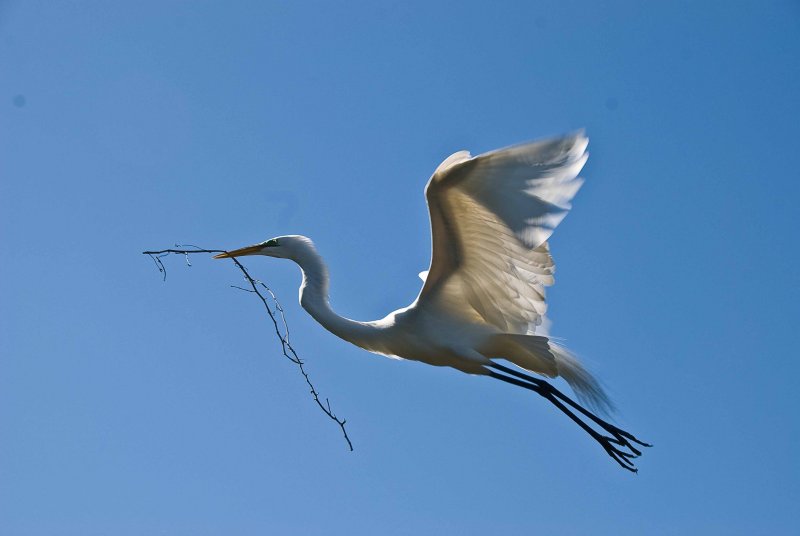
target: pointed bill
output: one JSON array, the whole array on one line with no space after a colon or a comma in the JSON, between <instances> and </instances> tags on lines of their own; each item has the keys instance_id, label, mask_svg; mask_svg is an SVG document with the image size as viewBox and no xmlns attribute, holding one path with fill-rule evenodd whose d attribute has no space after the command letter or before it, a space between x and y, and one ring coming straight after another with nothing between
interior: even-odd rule
<instances>
[{"instance_id":1,"label":"pointed bill","mask_svg":"<svg viewBox=\"0 0 800 536\"><path fill-rule=\"evenodd\" d=\"M253 245L231 251L223 253L218 254L213 257L214 259L229 258L249 255L258 254L262 250L263 246L261 245Z\"/></svg>"}]
</instances>

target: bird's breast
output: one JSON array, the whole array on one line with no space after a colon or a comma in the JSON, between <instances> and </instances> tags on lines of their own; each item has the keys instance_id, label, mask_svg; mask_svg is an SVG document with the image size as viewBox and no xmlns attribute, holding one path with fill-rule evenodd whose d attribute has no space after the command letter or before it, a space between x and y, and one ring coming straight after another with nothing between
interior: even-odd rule
<instances>
[{"instance_id":1,"label":"bird's breast","mask_svg":"<svg viewBox=\"0 0 800 536\"><path fill-rule=\"evenodd\" d=\"M418 361L437 366L456 366L462 359L463 354L460 350L467 348L472 349L481 347L482 343L493 330L487 326L470 324L447 318L443 318L413 310L401 310L376 323L376 336L357 345L369 351L383 355Z\"/></svg>"}]
</instances>

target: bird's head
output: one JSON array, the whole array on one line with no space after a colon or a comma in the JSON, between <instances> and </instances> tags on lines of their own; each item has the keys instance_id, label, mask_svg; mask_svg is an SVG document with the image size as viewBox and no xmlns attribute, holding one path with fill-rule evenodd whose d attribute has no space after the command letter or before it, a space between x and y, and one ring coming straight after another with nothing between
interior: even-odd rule
<instances>
[{"instance_id":1,"label":"bird's head","mask_svg":"<svg viewBox=\"0 0 800 536\"><path fill-rule=\"evenodd\" d=\"M313 243L307 237L296 235L283 236L275 237L260 243L219 254L214 256L215 259L237 257L251 255L261 255L282 258L297 259L305 253L314 249Z\"/></svg>"}]
</instances>

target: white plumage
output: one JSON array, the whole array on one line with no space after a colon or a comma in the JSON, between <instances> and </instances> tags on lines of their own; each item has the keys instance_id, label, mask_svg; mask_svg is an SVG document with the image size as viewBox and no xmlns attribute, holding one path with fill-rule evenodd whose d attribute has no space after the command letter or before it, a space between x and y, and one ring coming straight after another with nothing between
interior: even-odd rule
<instances>
[{"instance_id":1,"label":"white plumage","mask_svg":"<svg viewBox=\"0 0 800 536\"><path fill-rule=\"evenodd\" d=\"M329 272L310 239L300 236L283 236L216 256L264 255L292 259L303 271L300 304L326 329L351 343L375 353L458 369L467 373L489 376L532 390L549 400L595 438L618 463L628 470L635 470L631 459L641 454L631 442L646 445L631 435L601 419L541 379L495 361L503 358L527 371L548 377L562 376L584 402L597 409L608 411L611 404L600 386L573 355L541 333L546 312L545 287L553 284L555 266L546 242L571 207L570 203L584 181L577 177L587 160L588 139L581 133L519 145L471 157L467 151L457 152L440 163L425 188L431 223L432 257L429 269L419 274L424 284L415 302L376 321L361 322L341 317L332 311L328 298Z\"/></svg>"}]
</instances>

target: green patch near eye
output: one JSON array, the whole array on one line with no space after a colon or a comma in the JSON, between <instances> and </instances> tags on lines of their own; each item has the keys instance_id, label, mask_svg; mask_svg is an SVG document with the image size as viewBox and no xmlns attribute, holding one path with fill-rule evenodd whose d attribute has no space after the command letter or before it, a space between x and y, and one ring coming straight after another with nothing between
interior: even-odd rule
<instances>
[{"instance_id":1,"label":"green patch near eye","mask_svg":"<svg viewBox=\"0 0 800 536\"><path fill-rule=\"evenodd\" d=\"M275 247L279 245L277 240L275 239L269 239L264 245L264 247Z\"/></svg>"}]
</instances>

